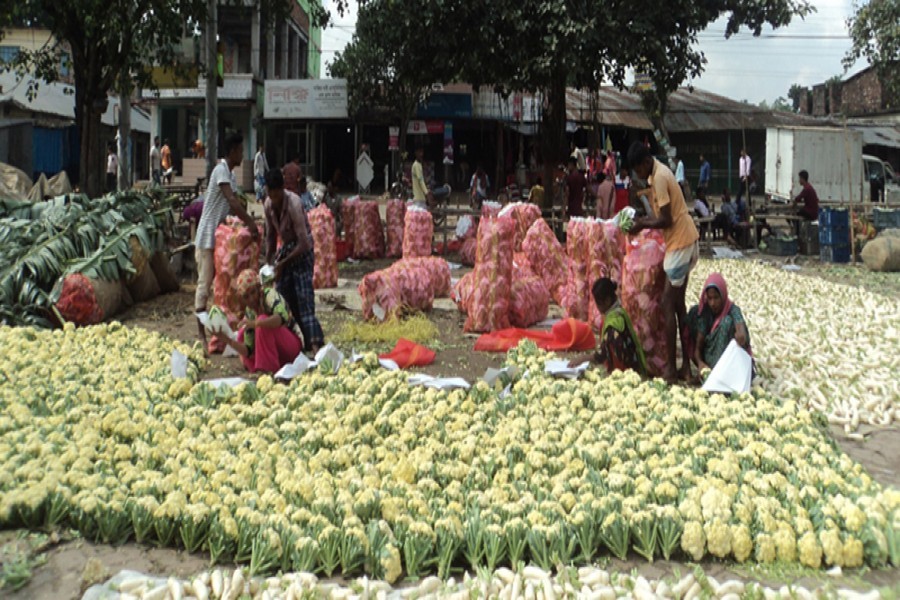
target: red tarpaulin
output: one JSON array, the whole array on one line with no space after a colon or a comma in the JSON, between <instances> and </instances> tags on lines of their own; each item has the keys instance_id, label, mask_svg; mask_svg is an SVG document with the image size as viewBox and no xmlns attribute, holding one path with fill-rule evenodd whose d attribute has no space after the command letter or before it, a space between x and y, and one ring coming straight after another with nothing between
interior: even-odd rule
<instances>
[{"instance_id":1,"label":"red tarpaulin","mask_svg":"<svg viewBox=\"0 0 900 600\"><path fill-rule=\"evenodd\" d=\"M406 339L400 338L394 348L390 353L380 355L379 359L388 359L393 361L401 368L407 368L411 366L425 366L434 362L435 358L435 352L423 346Z\"/></svg>"},{"instance_id":2,"label":"red tarpaulin","mask_svg":"<svg viewBox=\"0 0 900 600\"><path fill-rule=\"evenodd\" d=\"M535 342L540 348L551 351L584 351L596 348L596 342L591 327L587 323L571 318L558 321L553 327L550 332L536 331L525 329L511 328L495 331L481 336L477 339L474 347L475 351L498 352L505 352L514 347L523 339L529 339Z\"/></svg>"}]
</instances>

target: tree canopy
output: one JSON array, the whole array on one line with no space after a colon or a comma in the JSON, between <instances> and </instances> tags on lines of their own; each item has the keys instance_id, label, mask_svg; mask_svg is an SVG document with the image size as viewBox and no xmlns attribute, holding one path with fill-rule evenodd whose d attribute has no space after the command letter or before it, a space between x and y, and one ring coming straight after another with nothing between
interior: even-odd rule
<instances>
[{"instance_id":1,"label":"tree canopy","mask_svg":"<svg viewBox=\"0 0 900 600\"><path fill-rule=\"evenodd\" d=\"M417 83L452 77L476 85L486 85L502 91L542 92L544 100L542 135L545 163L557 162L565 151L565 87L594 89L604 83L623 88L629 68L646 73L655 84L655 102L664 114L666 98L689 78L700 76L706 59L697 47L699 33L724 16L726 39L745 27L758 36L766 26L779 27L788 24L793 17L807 15L812 9L807 0L772 0L765 2L747 2L743 0L672 0L664 3L654 0L485 0L416 2L412 0L361 0L357 36L367 29L366 20L376 24L377 34L401 44L426 41L434 47L424 52L431 65L421 63L422 51L403 46L391 63L398 65L410 59ZM351 94L358 85L354 63L337 61L332 73L341 73L350 80ZM400 80L403 71L388 69L389 74ZM340 59L348 58L358 48L350 48ZM339 10L348 4L348 0L338 1ZM371 68L359 60L360 69ZM363 73L363 81L373 82Z\"/></svg>"},{"instance_id":2,"label":"tree canopy","mask_svg":"<svg viewBox=\"0 0 900 600\"><path fill-rule=\"evenodd\" d=\"M847 22L853 44L844 59L844 66L849 68L860 58L866 58L875 69L883 86L888 103L896 106L900 101L900 25L900 3L895 0L870 0L862 4L855 4L855 13Z\"/></svg>"}]
</instances>

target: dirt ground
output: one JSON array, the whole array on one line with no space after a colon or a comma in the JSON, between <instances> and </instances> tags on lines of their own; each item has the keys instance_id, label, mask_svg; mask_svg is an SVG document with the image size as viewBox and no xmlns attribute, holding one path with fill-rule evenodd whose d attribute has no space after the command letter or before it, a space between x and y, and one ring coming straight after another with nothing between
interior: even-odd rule
<instances>
[{"instance_id":1,"label":"dirt ground","mask_svg":"<svg viewBox=\"0 0 900 600\"><path fill-rule=\"evenodd\" d=\"M77 537L39 534L22 531L0 532L0 562L5 573L11 565L23 567L30 577L26 585L16 592L10 592L10 587L0 587L0 596L18 599L79 599L89 584L105 580L123 569L161 575L190 576L208 567L208 557L170 549L150 547L129 543L119 547L90 543ZM434 364L419 370L432 375L461 376L470 381L479 379L487 368L502 365L503 353L477 353L472 350L475 336L462 333L464 318L448 299L440 299L429 316L439 331L438 339L428 344L438 354ZM707 562L702 565L706 572L720 580L727 576L779 585L794 582L812 586L830 584L843 587L886 589L895 596L900 593L900 573L897 569L879 570L864 569L847 573L836 579L820 571L783 567L743 567ZM118 317L124 323L163 333L175 339L193 342L197 339L197 327L192 311L194 286L186 280L179 291L133 307ZM875 479L886 485L900 486L900 426L880 429L862 429L865 439L861 441L850 439L838 427L832 430L838 445L855 460L863 464ZM361 318L356 284L367 273L387 266L391 260L339 264L339 289L317 291L317 311L327 338L349 321ZM825 265L800 259L803 274L850 285L861 285L876 293L894 297L900 294L900 274L881 275L869 273L862 267ZM649 564L642 560L623 561L611 560L606 567L623 572L636 571L648 578L679 576L691 570L693 565L661 561ZM204 378L247 376L238 358L210 357ZM356 346L357 350L390 351L392 343ZM786 262L784 258L750 255L777 263ZM453 279L461 277L467 269L451 270ZM550 316L560 316L557 309ZM352 349L341 345L346 353Z\"/></svg>"}]
</instances>

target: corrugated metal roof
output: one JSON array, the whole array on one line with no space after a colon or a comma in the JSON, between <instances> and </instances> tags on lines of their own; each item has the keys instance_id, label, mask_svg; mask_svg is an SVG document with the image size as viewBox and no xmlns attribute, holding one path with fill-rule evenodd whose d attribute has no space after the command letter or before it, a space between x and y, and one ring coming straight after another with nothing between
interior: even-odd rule
<instances>
[{"instance_id":1,"label":"corrugated metal roof","mask_svg":"<svg viewBox=\"0 0 900 600\"><path fill-rule=\"evenodd\" d=\"M862 133L864 145L878 145L896 148L900 148L900 125L884 124L850 124L849 127Z\"/></svg>"},{"instance_id":2,"label":"corrugated metal roof","mask_svg":"<svg viewBox=\"0 0 900 600\"><path fill-rule=\"evenodd\" d=\"M37 92L34 98L30 100L27 95L28 84L26 80L17 81L14 73L9 72L0 74L0 103L10 102L22 110L75 121L75 105L74 88L65 84L40 82ZM145 133L150 133L150 120L148 115L136 107L132 107L132 130ZM119 98L110 95L106 111L101 118L102 124L114 127L115 122L114 117Z\"/></svg>"},{"instance_id":3,"label":"corrugated metal roof","mask_svg":"<svg viewBox=\"0 0 900 600\"><path fill-rule=\"evenodd\" d=\"M667 129L671 132L741 129L760 129L776 125L798 125L814 123L816 119L787 112L766 110L699 89L680 88L670 96L665 121ZM652 130L652 124L643 109L638 95L629 91L604 86L600 88L592 99L589 91L571 89L567 90L567 120L582 122L596 122L605 126Z\"/></svg>"}]
</instances>

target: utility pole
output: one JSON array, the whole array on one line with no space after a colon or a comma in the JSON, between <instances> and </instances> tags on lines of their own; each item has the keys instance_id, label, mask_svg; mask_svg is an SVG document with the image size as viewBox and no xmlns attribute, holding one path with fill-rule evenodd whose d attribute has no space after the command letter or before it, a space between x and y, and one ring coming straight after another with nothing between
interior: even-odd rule
<instances>
[{"instance_id":1,"label":"utility pole","mask_svg":"<svg viewBox=\"0 0 900 600\"><path fill-rule=\"evenodd\" d=\"M206 82L205 123L206 145L207 152L206 157L206 175L208 179L216 164L218 153L217 143L218 133L217 100L217 84L218 64L217 41L217 16L218 0L207 0L206 47Z\"/></svg>"}]
</instances>

